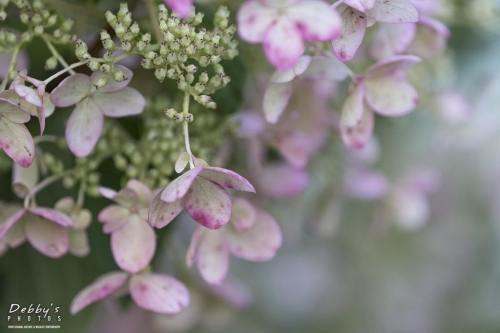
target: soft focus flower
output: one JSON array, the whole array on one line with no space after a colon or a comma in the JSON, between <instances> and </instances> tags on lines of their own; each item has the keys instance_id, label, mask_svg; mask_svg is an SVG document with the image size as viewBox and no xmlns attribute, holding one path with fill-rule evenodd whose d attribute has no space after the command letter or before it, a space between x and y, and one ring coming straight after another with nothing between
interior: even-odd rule
<instances>
[{"instance_id":1,"label":"soft focus flower","mask_svg":"<svg viewBox=\"0 0 500 333\"><path fill-rule=\"evenodd\" d=\"M367 27L371 26L376 22L399 24L404 23L416 23L419 19L419 13L412 3L408 0L352 0L343 2L348 6L342 5L338 6L343 21L342 32L340 36L334 40L332 44L335 55L342 61L348 61L352 59L364 38L365 32ZM411 34L411 31L407 31L408 26L401 28L390 25L387 29L387 33L392 34L398 33L402 29L405 34ZM405 44L404 39L396 42ZM396 47L403 47L399 45Z\"/></svg>"},{"instance_id":2,"label":"soft focus flower","mask_svg":"<svg viewBox=\"0 0 500 333\"><path fill-rule=\"evenodd\" d=\"M77 206L73 198L69 197L65 197L56 202L54 207L55 209L68 215L74 223L73 228L68 228L69 242L69 252L78 257L83 257L89 254L90 250L88 238L86 230L91 225L92 216L91 212L87 209L82 208Z\"/></svg>"},{"instance_id":3,"label":"soft focus flower","mask_svg":"<svg viewBox=\"0 0 500 333\"><path fill-rule=\"evenodd\" d=\"M182 17L187 17L191 14L192 10L192 0L165 0L166 5L168 6L175 12Z\"/></svg>"},{"instance_id":4,"label":"soft focus flower","mask_svg":"<svg viewBox=\"0 0 500 333\"><path fill-rule=\"evenodd\" d=\"M104 232L111 234L111 247L115 261L120 268L125 271L131 273L137 273L144 269L149 264L153 257L156 247L156 236L154 231L147 222L148 216L148 209L153 197L151 190L141 182L134 180L128 180L126 187L118 192L105 188L100 188L99 191L106 198L114 200L118 205L111 205L103 209L98 216L98 220L104 224L103 228Z\"/></svg>"},{"instance_id":5,"label":"soft focus flower","mask_svg":"<svg viewBox=\"0 0 500 333\"><path fill-rule=\"evenodd\" d=\"M131 275L127 273L118 271L105 274L96 280L77 294L73 300L69 311L74 314L91 304L108 296L119 289L127 283L128 290L134 302L140 307L147 310L165 314L172 314L177 313L189 305L189 292L183 283L168 275L152 273L147 273Z\"/></svg>"},{"instance_id":6,"label":"soft focus flower","mask_svg":"<svg viewBox=\"0 0 500 333\"><path fill-rule=\"evenodd\" d=\"M304 39L310 41L330 41L340 34L341 26L340 17L328 3L318 0L305 1L301 0L248 0L241 7L237 16L240 37L250 43L263 43L265 53L270 62L277 68L286 69L293 67L304 52Z\"/></svg>"},{"instance_id":7,"label":"soft focus flower","mask_svg":"<svg viewBox=\"0 0 500 333\"><path fill-rule=\"evenodd\" d=\"M65 214L56 210L42 207L32 207L27 209L25 208L19 210L4 221L0 226L0 240L8 236L8 243L12 244L14 237L17 241L13 242L18 244L23 242L26 238L36 250L49 257L58 258L62 256L68 252L70 245L70 240L68 232L68 227L74 227L75 223ZM11 231L10 235L7 233Z\"/></svg>"},{"instance_id":8,"label":"soft focus flower","mask_svg":"<svg viewBox=\"0 0 500 333\"><path fill-rule=\"evenodd\" d=\"M228 271L230 253L237 257L250 261L267 261L273 258L281 245L282 237L279 226L272 216L265 212L256 208L246 200L240 198L234 200L230 222L219 230L215 231L200 227L196 229L192 237L188 252L186 256L186 263L190 268L196 260L200 274L207 283L217 285L223 283Z\"/></svg>"},{"instance_id":9,"label":"soft focus flower","mask_svg":"<svg viewBox=\"0 0 500 333\"><path fill-rule=\"evenodd\" d=\"M168 186L154 198L149 211L149 223L156 228L162 228L168 224L185 208L190 216L197 222L210 229L218 229L229 221L231 213L231 200L229 195L225 188L248 192L255 192L254 188L245 178L234 172L223 168L213 167L196 166L177 178L167 185Z\"/></svg>"},{"instance_id":10,"label":"soft focus flower","mask_svg":"<svg viewBox=\"0 0 500 333\"><path fill-rule=\"evenodd\" d=\"M104 116L113 117L124 117L141 113L145 105L145 98L135 89L127 86L131 79L133 74L129 69L120 65L115 65L114 72L124 74L120 83L110 76L108 80L106 74L99 72L95 72L89 77L83 74L75 74L65 79L52 91L50 99L53 104L59 107L66 107L77 104L69 119L66 128L66 139L70 150L78 157L85 157L92 151L99 138L103 128ZM98 89L98 81L109 80L105 86Z\"/></svg>"},{"instance_id":11,"label":"soft focus flower","mask_svg":"<svg viewBox=\"0 0 500 333\"><path fill-rule=\"evenodd\" d=\"M342 139L347 146L353 148L361 148L370 140L374 125L374 116L372 111L384 116L393 117L405 115L415 109L418 103L418 94L414 87L406 80L406 71L411 65L420 61L419 57L408 55L401 55L380 61L367 69L364 76L360 76L352 82L349 93L344 102L341 112L340 128Z\"/></svg>"}]
</instances>

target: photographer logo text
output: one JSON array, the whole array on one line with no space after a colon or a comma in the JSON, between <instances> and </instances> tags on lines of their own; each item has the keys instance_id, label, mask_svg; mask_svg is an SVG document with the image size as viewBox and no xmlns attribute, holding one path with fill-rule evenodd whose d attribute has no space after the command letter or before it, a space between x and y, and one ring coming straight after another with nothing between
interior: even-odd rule
<instances>
[{"instance_id":1,"label":"photographer logo text","mask_svg":"<svg viewBox=\"0 0 500 333\"><path fill-rule=\"evenodd\" d=\"M52 328L56 329L60 328L60 324L62 320L59 306L55 306L52 302L49 306L42 304L29 304L27 307L13 302L10 306L7 317L8 329L48 329Z\"/></svg>"}]
</instances>

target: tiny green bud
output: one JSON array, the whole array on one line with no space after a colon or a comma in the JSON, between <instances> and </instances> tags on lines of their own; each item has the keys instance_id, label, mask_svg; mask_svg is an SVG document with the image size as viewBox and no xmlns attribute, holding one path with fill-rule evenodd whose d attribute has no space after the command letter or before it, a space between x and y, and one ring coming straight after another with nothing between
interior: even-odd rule
<instances>
[{"instance_id":1,"label":"tiny green bud","mask_svg":"<svg viewBox=\"0 0 500 333\"><path fill-rule=\"evenodd\" d=\"M164 109L164 112L167 117L171 119L177 114L177 111L175 109L171 108L167 109Z\"/></svg>"},{"instance_id":2,"label":"tiny green bud","mask_svg":"<svg viewBox=\"0 0 500 333\"><path fill-rule=\"evenodd\" d=\"M147 51L144 55L145 58L149 60L152 60L156 58L157 56L156 52L152 51Z\"/></svg>"},{"instance_id":3,"label":"tiny green bud","mask_svg":"<svg viewBox=\"0 0 500 333\"><path fill-rule=\"evenodd\" d=\"M166 76L166 70L163 68L157 68L154 74L157 79L161 82L163 82Z\"/></svg>"},{"instance_id":4,"label":"tiny green bud","mask_svg":"<svg viewBox=\"0 0 500 333\"><path fill-rule=\"evenodd\" d=\"M89 68L93 71L96 71L100 69L100 63L98 61L92 60L87 63L87 64Z\"/></svg>"},{"instance_id":5,"label":"tiny green bud","mask_svg":"<svg viewBox=\"0 0 500 333\"><path fill-rule=\"evenodd\" d=\"M136 48L139 52L143 52L146 49L147 45L145 42L141 41L140 41L136 43Z\"/></svg>"},{"instance_id":6,"label":"tiny green bud","mask_svg":"<svg viewBox=\"0 0 500 333\"><path fill-rule=\"evenodd\" d=\"M195 16L192 22L191 23L191 24L196 25L198 25L203 21L204 13L200 12L198 12Z\"/></svg>"},{"instance_id":7,"label":"tiny green bud","mask_svg":"<svg viewBox=\"0 0 500 333\"><path fill-rule=\"evenodd\" d=\"M153 61L154 65L156 66L160 66L164 64L165 60L162 56L157 56Z\"/></svg>"},{"instance_id":8,"label":"tiny green bud","mask_svg":"<svg viewBox=\"0 0 500 333\"><path fill-rule=\"evenodd\" d=\"M126 28L122 22L117 20L115 23L115 26L113 27L117 36L119 37L126 32Z\"/></svg>"},{"instance_id":9,"label":"tiny green bud","mask_svg":"<svg viewBox=\"0 0 500 333\"><path fill-rule=\"evenodd\" d=\"M177 56L179 62L181 63L185 63L186 62L188 58L186 53L183 50L178 56L178 58Z\"/></svg>"},{"instance_id":10,"label":"tiny green bud","mask_svg":"<svg viewBox=\"0 0 500 333\"><path fill-rule=\"evenodd\" d=\"M176 63L177 61L177 57L176 53L172 52L170 52L167 57L167 61L170 63Z\"/></svg>"},{"instance_id":11,"label":"tiny green bud","mask_svg":"<svg viewBox=\"0 0 500 333\"><path fill-rule=\"evenodd\" d=\"M182 123L184 120L184 114L182 113L176 113L176 115L174 115L173 120L177 123Z\"/></svg>"},{"instance_id":12,"label":"tiny green bud","mask_svg":"<svg viewBox=\"0 0 500 333\"><path fill-rule=\"evenodd\" d=\"M186 91L184 90L187 89L188 85L184 78L181 76L180 75L178 82L177 80L178 85L178 89L182 91Z\"/></svg>"},{"instance_id":13,"label":"tiny green bud","mask_svg":"<svg viewBox=\"0 0 500 333\"><path fill-rule=\"evenodd\" d=\"M120 82L126 81L128 79L123 72L124 71L118 70L120 71L116 71L113 73L113 77L115 81Z\"/></svg>"},{"instance_id":14,"label":"tiny green bud","mask_svg":"<svg viewBox=\"0 0 500 333\"><path fill-rule=\"evenodd\" d=\"M141 66L146 69L149 69L153 67L152 64L151 60L144 58L142 59L141 60Z\"/></svg>"},{"instance_id":15,"label":"tiny green bud","mask_svg":"<svg viewBox=\"0 0 500 333\"><path fill-rule=\"evenodd\" d=\"M105 12L105 17L108 23L113 27L117 19L115 15L110 12L109 10Z\"/></svg>"},{"instance_id":16,"label":"tiny green bud","mask_svg":"<svg viewBox=\"0 0 500 333\"><path fill-rule=\"evenodd\" d=\"M190 44L186 49L185 51L187 55L194 55L196 52L197 48L194 44Z\"/></svg>"},{"instance_id":17,"label":"tiny green bud","mask_svg":"<svg viewBox=\"0 0 500 333\"><path fill-rule=\"evenodd\" d=\"M57 66L57 59L53 56L47 59L45 63L45 70L52 70L56 68Z\"/></svg>"},{"instance_id":18,"label":"tiny green bud","mask_svg":"<svg viewBox=\"0 0 500 333\"><path fill-rule=\"evenodd\" d=\"M125 167L126 169L128 163L127 162L126 158L122 155L120 154L116 154L114 157L114 163L117 169L120 170L125 170Z\"/></svg>"},{"instance_id":19,"label":"tiny green bud","mask_svg":"<svg viewBox=\"0 0 500 333\"><path fill-rule=\"evenodd\" d=\"M71 19L68 19L64 21L61 26L61 30L63 30L65 32L69 32L71 30L74 23L75 22Z\"/></svg>"},{"instance_id":20,"label":"tiny green bud","mask_svg":"<svg viewBox=\"0 0 500 333\"><path fill-rule=\"evenodd\" d=\"M115 49L115 45L113 41L110 39L106 39L102 41L103 46L106 50L111 51Z\"/></svg>"},{"instance_id":21,"label":"tiny green bud","mask_svg":"<svg viewBox=\"0 0 500 333\"><path fill-rule=\"evenodd\" d=\"M166 57L167 56L169 52L168 47L166 42L163 42L160 46L159 54L164 57Z\"/></svg>"},{"instance_id":22,"label":"tiny green bud","mask_svg":"<svg viewBox=\"0 0 500 333\"><path fill-rule=\"evenodd\" d=\"M108 78L106 77L101 77L94 83L94 87L97 89L104 87L108 82Z\"/></svg>"},{"instance_id":23,"label":"tiny green bud","mask_svg":"<svg viewBox=\"0 0 500 333\"><path fill-rule=\"evenodd\" d=\"M128 41L123 41L121 44L121 49L125 52L130 52L132 49L132 44Z\"/></svg>"},{"instance_id":24,"label":"tiny green bud","mask_svg":"<svg viewBox=\"0 0 500 333\"><path fill-rule=\"evenodd\" d=\"M185 116L185 120L188 122L193 122L194 118L193 114L189 113L188 112Z\"/></svg>"},{"instance_id":25,"label":"tiny green bud","mask_svg":"<svg viewBox=\"0 0 500 333\"><path fill-rule=\"evenodd\" d=\"M102 64L100 67L100 71L101 71L106 74L109 74L111 71L111 66L108 64Z\"/></svg>"},{"instance_id":26,"label":"tiny green bud","mask_svg":"<svg viewBox=\"0 0 500 333\"><path fill-rule=\"evenodd\" d=\"M186 76L186 82L189 84L193 83L194 79L194 75L192 73L188 73Z\"/></svg>"},{"instance_id":27,"label":"tiny green bud","mask_svg":"<svg viewBox=\"0 0 500 333\"><path fill-rule=\"evenodd\" d=\"M50 16L47 20L46 26L49 27L53 26L57 21L57 14L54 14Z\"/></svg>"},{"instance_id":28,"label":"tiny green bud","mask_svg":"<svg viewBox=\"0 0 500 333\"><path fill-rule=\"evenodd\" d=\"M171 44L171 46L170 44L172 50L174 51L178 51L180 49L181 45L178 39L175 39Z\"/></svg>"},{"instance_id":29,"label":"tiny green bud","mask_svg":"<svg viewBox=\"0 0 500 333\"><path fill-rule=\"evenodd\" d=\"M134 36L138 36L136 35L139 34L140 30L139 24L136 22L135 22L130 26L129 30Z\"/></svg>"},{"instance_id":30,"label":"tiny green bud","mask_svg":"<svg viewBox=\"0 0 500 333\"><path fill-rule=\"evenodd\" d=\"M203 71L200 75L198 81L203 83L207 83L209 79L207 71Z\"/></svg>"},{"instance_id":31,"label":"tiny green bud","mask_svg":"<svg viewBox=\"0 0 500 333\"><path fill-rule=\"evenodd\" d=\"M158 15L159 19L161 19L166 20L168 17L168 11L164 4L163 3L158 6Z\"/></svg>"},{"instance_id":32,"label":"tiny green bud","mask_svg":"<svg viewBox=\"0 0 500 333\"><path fill-rule=\"evenodd\" d=\"M38 25L34 27L33 32L36 36L38 36L42 35L44 31L44 27L42 25Z\"/></svg>"},{"instance_id":33,"label":"tiny green bud","mask_svg":"<svg viewBox=\"0 0 500 333\"><path fill-rule=\"evenodd\" d=\"M195 65L191 64L187 66L186 69L187 72L192 74L196 73L197 69L197 67Z\"/></svg>"},{"instance_id":34,"label":"tiny green bud","mask_svg":"<svg viewBox=\"0 0 500 333\"><path fill-rule=\"evenodd\" d=\"M148 33L144 34L141 38L142 41L148 44L151 42L151 35L148 31Z\"/></svg>"},{"instance_id":35,"label":"tiny green bud","mask_svg":"<svg viewBox=\"0 0 500 333\"><path fill-rule=\"evenodd\" d=\"M63 186L68 189L73 188L75 185L75 181L72 177L68 176L67 176L63 178L62 183Z\"/></svg>"},{"instance_id":36,"label":"tiny green bud","mask_svg":"<svg viewBox=\"0 0 500 333\"><path fill-rule=\"evenodd\" d=\"M120 7L118 12L117 15L118 18L121 19L129 12L128 5L126 2L122 2L121 4L120 2Z\"/></svg>"},{"instance_id":37,"label":"tiny green bud","mask_svg":"<svg viewBox=\"0 0 500 333\"><path fill-rule=\"evenodd\" d=\"M178 77L178 73L175 68L170 68L167 72L167 77L171 79L177 79Z\"/></svg>"},{"instance_id":38,"label":"tiny green bud","mask_svg":"<svg viewBox=\"0 0 500 333\"><path fill-rule=\"evenodd\" d=\"M207 56L204 56L200 57L199 63L201 67L206 67L210 65L210 60Z\"/></svg>"},{"instance_id":39,"label":"tiny green bud","mask_svg":"<svg viewBox=\"0 0 500 333\"><path fill-rule=\"evenodd\" d=\"M34 0L32 4L32 8L37 11L41 9L43 6L43 4L41 0Z\"/></svg>"},{"instance_id":40,"label":"tiny green bud","mask_svg":"<svg viewBox=\"0 0 500 333\"><path fill-rule=\"evenodd\" d=\"M20 16L19 16L22 23L28 25L30 22L30 15L25 11L24 11L20 13ZM5 13L4 11L1 12ZM2 21L4 20L3 18Z\"/></svg>"}]
</instances>

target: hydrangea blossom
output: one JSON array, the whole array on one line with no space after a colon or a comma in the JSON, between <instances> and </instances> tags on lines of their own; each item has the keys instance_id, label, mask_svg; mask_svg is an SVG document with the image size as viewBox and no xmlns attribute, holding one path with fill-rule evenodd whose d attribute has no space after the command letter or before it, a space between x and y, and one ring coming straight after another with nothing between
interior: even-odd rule
<instances>
[{"instance_id":1,"label":"hydrangea blossom","mask_svg":"<svg viewBox=\"0 0 500 333\"><path fill-rule=\"evenodd\" d=\"M102 196L115 201L118 205L111 205L103 209L98 216L98 220L104 224L103 228L104 232L111 234L111 247L115 261L120 268L125 271L131 273L137 273L144 269L150 262L153 257L156 247L156 236L154 231L147 222L148 216L148 209L152 199L153 195L149 188L144 184L136 180L129 180L124 188L118 192L112 190L107 188L100 188L99 190Z\"/></svg>"},{"instance_id":2,"label":"hydrangea blossom","mask_svg":"<svg viewBox=\"0 0 500 333\"><path fill-rule=\"evenodd\" d=\"M338 13L325 2L320 0L305 1L301 0L248 0L240 8L237 19L241 38L250 43L263 43L265 53L271 64L280 69L291 69L305 51L304 40L313 41L330 41L339 35L341 28L341 21Z\"/></svg>"},{"instance_id":3,"label":"hydrangea blossom","mask_svg":"<svg viewBox=\"0 0 500 333\"><path fill-rule=\"evenodd\" d=\"M166 5L170 7L171 9L182 17L187 17L191 14L192 10L192 0L165 0Z\"/></svg>"},{"instance_id":4,"label":"hydrangea blossom","mask_svg":"<svg viewBox=\"0 0 500 333\"><path fill-rule=\"evenodd\" d=\"M370 140L373 131L374 121L373 111L384 116L392 117L405 115L416 108L418 101L418 94L414 87L406 80L406 71L411 65L420 61L419 57L408 55L401 55L380 61L366 70L364 76L360 76L351 83L351 88L342 108L342 116L340 122L340 130L343 141L348 146L354 148L361 148Z\"/></svg>"},{"instance_id":5,"label":"hydrangea blossom","mask_svg":"<svg viewBox=\"0 0 500 333\"><path fill-rule=\"evenodd\" d=\"M162 228L168 224L185 208L190 216L197 222L210 229L218 229L229 221L231 213L231 200L229 195L225 188L248 192L255 192L254 188L246 179L234 172L223 168L216 167L200 166L195 167L177 178L168 184L165 189L158 194L154 199L149 210L149 222L153 227Z\"/></svg>"},{"instance_id":6,"label":"hydrangea blossom","mask_svg":"<svg viewBox=\"0 0 500 333\"><path fill-rule=\"evenodd\" d=\"M56 202L54 208L59 211L68 215L74 223L73 227L67 229L69 237L69 252L75 256L79 257L83 257L89 254L90 250L88 238L86 230L90 225L92 220L92 215L89 210L77 206L73 198L69 197L65 197Z\"/></svg>"},{"instance_id":7,"label":"hydrangea blossom","mask_svg":"<svg viewBox=\"0 0 500 333\"><path fill-rule=\"evenodd\" d=\"M78 293L73 300L70 309L71 314L75 314L89 305L110 295L115 292L126 284L134 302L140 307L147 310L165 314L176 314L189 305L189 292L183 283L168 275L153 273L130 274L119 271L105 274L97 279L91 284Z\"/></svg>"},{"instance_id":8,"label":"hydrangea blossom","mask_svg":"<svg viewBox=\"0 0 500 333\"><path fill-rule=\"evenodd\" d=\"M186 263L190 268L196 260L200 274L207 283L217 285L223 283L228 271L230 253L237 257L251 261L267 261L273 258L281 245L282 237L279 226L272 216L265 212L256 208L245 199L238 198L233 201L231 218L229 224L216 231L198 227L193 234L186 258Z\"/></svg>"},{"instance_id":9,"label":"hydrangea blossom","mask_svg":"<svg viewBox=\"0 0 500 333\"><path fill-rule=\"evenodd\" d=\"M122 81L118 82L113 78L109 78L107 85L98 89L97 81L108 78L105 73L95 72L89 77L83 74L75 74L65 79L52 91L50 99L53 104L59 107L67 107L76 104L66 126L65 134L69 149L78 157L85 157L92 151L99 138L103 128L104 116L113 117L124 117L141 113L145 106L145 98L135 89L127 86L133 75L132 71L120 65L115 65L114 72L122 72L124 76Z\"/></svg>"}]
</instances>

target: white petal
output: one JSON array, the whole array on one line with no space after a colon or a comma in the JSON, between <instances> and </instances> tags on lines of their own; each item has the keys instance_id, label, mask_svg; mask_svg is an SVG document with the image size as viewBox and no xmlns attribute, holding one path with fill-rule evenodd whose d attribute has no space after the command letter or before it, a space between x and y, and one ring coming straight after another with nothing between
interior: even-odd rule
<instances>
[{"instance_id":1,"label":"white petal","mask_svg":"<svg viewBox=\"0 0 500 333\"><path fill-rule=\"evenodd\" d=\"M24 124L20 124L14 123L4 117L0 117L0 146L8 156L14 160L14 162L23 167L27 167L31 165L33 161L35 153L35 149L33 139L30 133Z\"/></svg>"},{"instance_id":2,"label":"white petal","mask_svg":"<svg viewBox=\"0 0 500 333\"><path fill-rule=\"evenodd\" d=\"M54 258L59 258L68 252L69 246L69 238L67 229L51 221L38 217L40 216L31 215L29 220L26 222L25 229L27 239L35 249L47 256Z\"/></svg>"},{"instance_id":3,"label":"white petal","mask_svg":"<svg viewBox=\"0 0 500 333\"><path fill-rule=\"evenodd\" d=\"M68 145L68 146L72 153L78 157L84 157L90 154L95 146L101 134L104 121L104 117L101 111L92 99L86 97L84 100L77 104L68 121L66 127L65 135Z\"/></svg>"},{"instance_id":4,"label":"white petal","mask_svg":"<svg viewBox=\"0 0 500 333\"><path fill-rule=\"evenodd\" d=\"M345 100L341 110L341 122L344 126L351 127L355 126L361 121L363 114L364 107L365 87L364 80L358 83L354 83L354 87L351 90Z\"/></svg>"},{"instance_id":5,"label":"white petal","mask_svg":"<svg viewBox=\"0 0 500 333\"><path fill-rule=\"evenodd\" d=\"M378 27L376 34L374 35L370 49L371 55L376 59L382 59L390 57L397 54L400 54L405 52L415 36L416 28L416 24L412 23L395 24L381 23Z\"/></svg>"},{"instance_id":6,"label":"white petal","mask_svg":"<svg viewBox=\"0 0 500 333\"><path fill-rule=\"evenodd\" d=\"M65 107L76 104L84 98L90 91L90 78L83 74L75 74L64 79L52 92L50 96L50 101L56 106L61 107Z\"/></svg>"},{"instance_id":7,"label":"white petal","mask_svg":"<svg viewBox=\"0 0 500 333\"><path fill-rule=\"evenodd\" d=\"M263 105L263 109L265 117L268 122L273 124L277 122L287 106L293 92L293 83L269 83L264 95Z\"/></svg>"},{"instance_id":8,"label":"white petal","mask_svg":"<svg viewBox=\"0 0 500 333\"><path fill-rule=\"evenodd\" d=\"M352 59L363 40L367 25L366 16L361 12L347 6L341 15L343 23L341 35L332 42L333 51L340 61L348 61Z\"/></svg>"},{"instance_id":9,"label":"white petal","mask_svg":"<svg viewBox=\"0 0 500 333\"><path fill-rule=\"evenodd\" d=\"M341 122L340 127L341 136L343 141L346 146L351 148L360 149L364 147L370 140L372 136L373 132L374 124L374 115L372 111L367 109L365 105L362 119L358 124L352 127L345 126Z\"/></svg>"},{"instance_id":10,"label":"white petal","mask_svg":"<svg viewBox=\"0 0 500 333\"><path fill-rule=\"evenodd\" d=\"M419 14L417 10L412 3L408 0L377 0L375 6L371 9L366 11L366 15L374 20L378 22L393 23L404 23L417 22L419 19Z\"/></svg>"},{"instance_id":11,"label":"white petal","mask_svg":"<svg viewBox=\"0 0 500 333\"><path fill-rule=\"evenodd\" d=\"M223 231L207 230L204 236L200 241L198 248L197 267L202 277L208 284L219 285L223 283L227 274L229 266L229 252L227 246L223 240L224 233Z\"/></svg>"},{"instance_id":12,"label":"white petal","mask_svg":"<svg viewBox=\"0 0 500 333\"><path fill-rule=\"evenodd\" d=\"M257 43L262 42L266 34L272 23L277 18L277 12L275 9L264 6L258 1L253 0L244 2L238 12L237 20L238 24L238 33L243 40L250 43Z\"/></svg>"},{"instance_id":13,"label":"white petal","mask_svg":"<svg viewBox=\"0 0 500 333\"><path fill-rule=\"evenodd\" d=\"M144 97L135 88L126 87L114 92L104 92L98 91L92 96L95 102L103 113L105 115L109 117L122 117L140 114L143 110L146 103Z\"/></svg>"}]
</instances>

